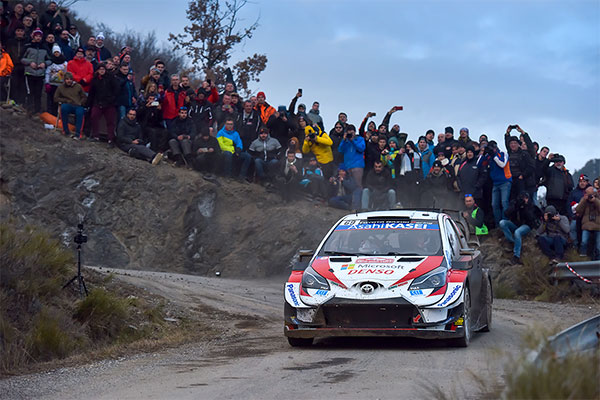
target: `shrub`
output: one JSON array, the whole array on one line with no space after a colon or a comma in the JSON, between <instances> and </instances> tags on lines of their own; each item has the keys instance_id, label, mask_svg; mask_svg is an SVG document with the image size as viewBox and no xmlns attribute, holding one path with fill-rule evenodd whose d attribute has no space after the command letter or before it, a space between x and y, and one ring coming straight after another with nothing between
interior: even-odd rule
<instances>
[{"instance_id":1,"label":"shrub","mask_svg":"<svg viewBox=\"0 0 600 400\"><path fill-rule=\"evenodd\" d=\"M122 330L126 325L126 319L129 314L129 309L127 301L116 296L101 288L97 288L92 290L86 298L80 301L76 308L74 316L79 322L87 324L90 331L90 337L95 340L102 340L108 338L114 339L118 337Z\"/></svg>"},{"instance_id":2,"label":"shrub","mask_svg":"<svg viewBox=\"0 0 600 400\"><path fill-rule=\"evenodd\" d=\"M26 346L29 355L38 361L43 361L50 360L54 358L63 358L69 355L77 346L76 340L71 329L71 324L60 311L44 308L35 318L32 328L26 340Z\"/></svg>"}]
</instances>

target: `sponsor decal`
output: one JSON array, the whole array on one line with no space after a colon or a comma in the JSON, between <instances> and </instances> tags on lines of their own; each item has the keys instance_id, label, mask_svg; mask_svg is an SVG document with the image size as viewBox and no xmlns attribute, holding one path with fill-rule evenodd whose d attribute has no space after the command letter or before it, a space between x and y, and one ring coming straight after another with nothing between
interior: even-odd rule
<instances>
[{"instance_id":1,"label":"sponsor decal","mask_svg":"<svg viewBox=\"0 0 600 400\"><path fill-rule=\"evenodd\" d=\"M354 268L355 266L355 264L344 264L343 266L342 264L341 270L350 270Z\"/></svg>"},{"instance_id":2,"label":"sponsor decal","mask_svg":"<svg viewBox=\"0 0 600 400\"><path fill-rule=\"evenodd\" d=\"M327 296L329 291L325 290L317 290L317 293L316 291L315 295L322 296Z\"/></svg>"},{"instance_id":3,"label":"sponsor decal","mask_svg":"<svg viewBox=\"0 0 600 400\"><path fill-rule=\"evenodd\" d=\"M363 223L360 221L362 223L358 223L350 225L338 225L335 230L362 230L385 229L397 229L420 230L438 230L440 226L436 224L420 223L407 223L387 222L367 223Z\"/></svg>"},{"instance_id":4,"label":"sponsor decal","mask_svg":"<svg viewBox=\"0 0 600 400\"><path fill-rule=\"evenodd\" d=\"M458 285L454 287L449 296L442 302L437 305L440 306L444 306L450 302L450 301L459 290L460 290L461 286L459 285Z\"/></svg>"},{"instance_id":5,"label":"sponsor decal","mask_svg":"<svg viewBox=\"0 0 600 400\"><path fill-rule=\"evenodd\" d=\"M382 274L389 275L394 273L394 271L393 270L385 269L355 269L348 272L348 275L361 274Z\"/></svg>"},{"instance_id":6,"label":"sponsor decal","mask_svg":"<svg viewBox=\"0 0 600 400\"><path fill-rule=\"evenodd\" d=\"M414 317L413 318L413 323L418 323L420 321L421 317L421 316L422 315L418 314Z\"/></svg>"},{"instance_id":7,"label":"sponsor decal","mask_svg":"<svg viewBox=\"0 0 600 400\"><path fill-rule=\"evenodd\" d=\"M421 290L410 290L410 295L413 296L423 295L423 291Z\"/></svg>"},{"instance_id":8,"label":"sponsor decal","mask_svg":"<svg viewBox=\"0 0 600 400\"><path fill-rule=\"evenodd\" d=\"M360 264L355 267L357 268L377 268L396 269L403 269L403 266L399 265L389 265L371 264Z\"/></svg>"},{"instance_id":9,"label":"sponsor decal","mask_svg":"<svg viewBox=\"0 0 600 400\"><path fill-rule=\"evenodd\" d=\"M356 263L367 263L385 264L394 263L394 258L373 257L365 257L361 258L357 258Z\"/></svg>"},{"instance_id":10,"label":"sponsor decal","mask_svg":"<svg viewBox=\"0 0 600 400\"><path fill-rule=\"evenodd\" d=\"M299 302L294 292L294 287L292 284L288 284L287 287L289 293L293 303L295 306L299 306Z\"/></svg>"},{"instance_id":11,"label":"sponsor decal","mask_svg":"<svg viewBox=\"0 0 600 400\"><path fill-rule=\"evenodd\" d=\"M463 317L461 317L457 319L454 324L456 326L463 326L464 322L464 321Z\"/></svg>"}]
</instances>

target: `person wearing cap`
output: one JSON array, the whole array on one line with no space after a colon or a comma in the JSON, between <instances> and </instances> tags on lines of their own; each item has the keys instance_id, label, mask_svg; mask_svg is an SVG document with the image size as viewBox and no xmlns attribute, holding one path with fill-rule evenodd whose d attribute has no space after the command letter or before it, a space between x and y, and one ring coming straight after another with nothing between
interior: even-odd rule
<instances>
[{"instance_id":1,"label":"person wearing cap","mask_svg":"<svg viewBox=\"0 0 600 400\"><path fill-rule=\"evenodd\" d=\"M472 194L468 193L464 195L464 204L465 210L461 213L469 225L470 228L470 232L475 234L480 241L487 237L488 233L488 229L484 222L485 217L482 209L478 207L474 198Z\"/></svg>"},{"instance_id":2,"label":"person wearing cap","mask_svg":"<svg viewBox=\"0 0 600 400\"><path fill-rule=\"evenodd\" d=\"M168 143L173 157L175 161L175 166L181 166L185 165L191 168L193 159L192 145L196 135L196 129L191 118L188 117L188 107L182 106L178 112L178 116L168 128L169 135L169 139Z\"/></svg>"},{"instance_id":3,"label":"person wearing cap","mask_svg":"<svg viewBox=\"0 0 600 400\"><path fill-rule=\"evenodd\" d=\"M543 220L536 232L537 234L537 241L540 248L545 255L552 259L553 262L563 259L569 233L569 222L567 217L559 214L556 208L549 204L544 211Z\"/></svg>"},{"instance_id":4,"label":"person wearing cap","mask_svg":"<svg viewBox=\"0 0 600 400\"><path fill-rule=\"evenodd\" d=\"M115 139L115 134L116 112L115 107L116 97L119 91L118 85L114 77L108 73L105 63L100 63L91 82L89 92L87 104L91 109L92 140L99 140L99 136L100 120L104 117L106 121L107 133L109 144L111 147Z\"/></svg>"},{"instance_id":5,"label":"person wearing cap","mask_svg":"<svg viewBox=\"0 0 600 400\"><path fill-rule=\"evenodd\" d=\"M73 76L69 71L64 74L64 82L58 86L54 93L53 98L54 104L61 104L60 111L60 117L62 121L63 134L67 136L71 136L76 139L83 139L82 128L83 120L85 111L84 107L87 101L87 97L80 84L74 81ZM71 134L68 123L70 114L75 114L76 119L75 128L76 132Z\"/></svg>"},{"instance_id":6,"label":"person wearing cap","mask_svg":"<svg viewBox=\"0 0 600 400\"><path fill-rule=\"evenodd\" d=\"M25 67L21 62L28 39L25 37L23 24L19 24L16 28L13 37L7 40L6 45L6 51L12 60L14 67L10 79L10 97L18 104L24 104L26 91L25 82L25 77L24 73ZM5 101L7 100L4 96L0 101Z\"/></svg>"},{"instance_id":7,"label":"person wearing cap","mask_svg":"<svg viewBox=\"0 0 600 400\"><path fill-rule=\"evenodd\" d=\"M233 177L233 164L234 158L241 163L240 172L238 179L243 182L247 177L248 170L251 161L251 157L247 152L243 150L243 145L239 134L235 129L235 123L233 119L227 118L222 129L217 132L217 139L221 149L222 155L224 174L229 177Z\"/></svg>"},{"instance_id":8,"label":"person wearing cap","mask_svg":"<svg viewBox=\"0 0 600 400\"><path fill-rule=\"evenodd\" d=\"M579 255L583 257L587 256L588 245L592 237L595 242L595 249L592 256L592 260L600 260L600 205L599 192L594 187L590 186L586 188L584 195L578 204L575 209L577 214L581 216L582 233L581 244L579 248Z\"/></svg>"},{"instance_id":9,"label":"person wearing cap","mask_svg":"<svg viewBox=\"0 0 600 400\"><path fill-rule=\"evenodd\" d=\"M93 78L94 74L94 70L93 66L90 62L85 59L85 51L80 47L76 50L75 56L72 60L68 61L67 67L67 71L72 73L75 81L81 84L83 88L86 93L90 91L90 84Z\"/></svg>"},{"instance_id":10,"label":"person wearing cap","mask_svg":"<svg viewBox=\"0 0 600 400\"><path fill-rule=\"evenodd\" d=\"M269 105L266 101L266 97L265 93L261 91L256 95L257 103L255 108L259 114L261 120L263 124L267 124L270 117L276 112L275 108Z\"/></svg>"},{"instance_id":11,"label":"person wearing cap","mask_svg":"<svg viewBox=\"0 0 600 400\"><path fill-rule=\"evenodd\" d=\"M42 42L43 33L38 27L32 34L32 41L26 47L21 62L25 67L25 80L27 92L26 101L28 110L33 114L41 112L41 96L44 80L46 67L50 64L49 56Z\"/></svg>"},{"instance_id":12,"label":"person wearing cap","mask_svg":"<svg viewBox=\"0 0 600 400\"><path fill-rule=\"evenodd\" d=\"M312 106L310 110L308 111L307 115L311 122L309 123L312 125L317 124L322 131L326 131L325 130L322 117L320 115L320 109L319 111L320 104L318 101L314 101Z\"/></svg>"},{"instance_id":13,"label":"person wearing cap","mask_svg":"<svg viewBox=\"0 0 600 400\"><path fill-rule=\"evenodd\" d=\"M572 177L568 170L565 167L565 159L563 155L555 154L550 157L550 163L544 172L545 180L544 184L547 189L546 200L548 205L553 205L561 215L568 215L568 206L567 202L574 185Z\"/></svg>"},{"instance_id":14,"label":"person wearing cap","mask_svg":"<svg viewBox=\"0 0 600 400\"><path fill-rule=\"evenodd\" d=\"M317 124L313 126L307 126L305 129L305 137L302 148L303 155L310 153L314 154L322 169L325 179L329 179L329 177L333 175L334 170L333 155L331 147L334 143L324 130L323 132Z\"/></svg>"},{"instance_id":15,"label":"person wearing cap","mask_svg":"<svg viewBox=\"0 0 600 400\"><path fill-rule=\"evenodd\" d=\"M101 32L96 35L95 48L95 53L96 51L95 57L98 62L102 62L112 58L111 52L104 46L104 42L105 38L104 34Z\"/></svg>"},{"instance_id":16,"label":"person wearing cap","mask_svg":"<svg viewBox=\"0 0 600 400\"><path fill-rule=\"evenodd\" d=\"M502 219L498 224L504 235L507 241L514 245L512 247L513 256L512 261L516 264L522 264L521 259L522 240L532 229L537 229L540 223L539 219L541 212L531 201L527 192L522 192L517 198L511 201L505 213L506 218Z\"/></svg>"},{"instance_id":17,"label":"person wearing cap","mask_svg":"<svg viewBox=\"0 0 600 400\"><path fill-rule=\"evenodd\" d=\"M45 79L45 90L47 95L46 110L53 115L57 115L57 105L53 99L58 86L64 82L64 77L67 70L67 62L61 51L60 46L55 44L52 48L52 53L50 57L51 64L46 68Z\"/></svg>"},{"instance_id":18,"label":"person wearing cap","mask_svg":"<svg viewBox=\"0 0 600 400\"><path fill-rule=\"evenodd\" d=\"M578 179L577 185L571 192L568 201L569 208L566 210L570 212L566 215L571 217L570 226L570 238L574 246L577 246L580 241L581 233L581 215L576 214L576 207L583 197L587 188L591 186L587 175L581 174Z\"/></svg>"},{"instance_id":19,"label":"person wearing cap","mask_svg":"<svg viewBox=\"0 0 600 400\"><path fill-rule=\"evenodd\" d=\"M257 177L260 183L264 183L266 179L274 176L274 172L276 171L279 164L279 159L282 147L280 143L277 139L270 136L269 128L263 126L259 130L259 136L250 145L248 151L250 155L254 158L255 169Z\"/></svg>"}]
</instances>

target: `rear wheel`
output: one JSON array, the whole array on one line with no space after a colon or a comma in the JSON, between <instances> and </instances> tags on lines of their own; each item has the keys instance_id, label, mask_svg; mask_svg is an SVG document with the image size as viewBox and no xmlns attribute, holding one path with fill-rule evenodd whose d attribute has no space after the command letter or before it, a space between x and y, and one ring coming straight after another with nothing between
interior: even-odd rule
<instances>
[{"instance_id":1,"label":"rear wheel","mask_svg":"<svg viewBox=\"0 0 600 400\"><path fill-rule=\"evenodd\" d=\"M491 283L488 279L486 287L486 320L485 324L481 330L483 332L489 332L491 328L492 324L492 304L493 300L492 295L492 290Z\"/></svg>"},{"instance_id":2,"label":"rear wheel","mask_svg":"<svg viewBox=\"0 0 600 400\"><path fill-rule=\"evenodd\" d=\"M468 287L465 284L464 303L463 328L463 336L454 340L452 343L458 347L467 347L470 343L471 338L472 334L471 322L470 309L470 295Z\"/></svg>"},{"instance_id":3,"label":"rear wheel","mask_svg":"<svg viewBox=\"0 0 600 400\"><path fill-rule=\"evenodd\" d=\"M314 340L313 338L301 338L287 337L288 341L289 344L293 347L307 347L312 345Z\"/></svg>"}]
</instances>

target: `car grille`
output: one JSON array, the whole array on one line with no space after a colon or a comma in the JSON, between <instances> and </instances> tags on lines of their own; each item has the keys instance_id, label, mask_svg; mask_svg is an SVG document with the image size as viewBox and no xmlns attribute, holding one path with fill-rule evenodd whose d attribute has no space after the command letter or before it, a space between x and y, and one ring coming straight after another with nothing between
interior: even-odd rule
<instances>
[{"instance_id":1,"label":"car grille","mask_svg":"<svg viewBox=\"0 0 600 400\"><path fill-rule=\"evenodd\" d=\"M412 318L419 313L414 306L407 304L332 304L322 306L322 310L325 318L326 327L331 328L408 328L412 327Z\"/></svg>"}]
</instances>

